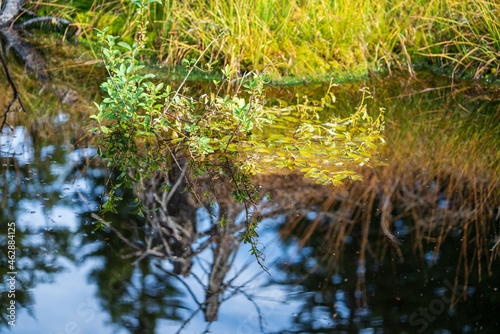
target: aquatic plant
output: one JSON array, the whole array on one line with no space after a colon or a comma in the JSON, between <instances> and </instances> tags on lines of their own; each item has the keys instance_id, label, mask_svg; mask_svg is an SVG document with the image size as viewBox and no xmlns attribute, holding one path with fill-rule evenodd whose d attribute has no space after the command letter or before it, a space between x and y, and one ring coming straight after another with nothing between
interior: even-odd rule
<instances>
[{"instance_id":1,"label":"aquatic plant","mask_svg":"<svg viewBox=\"0 0 500 334\"><path fill-rule=\"evenodd\" d=\"M235 70L226 65L224 72L224 81L215 83L217 92L195 98L181 93L185 80L174 93L170 86L149 81L155 74L141 72L144 66L138 64L137 56L144 49L147 23L146 16L148 5L160 0L134 1L138 8L137 12L138 22L137 40L132 45L106 33L106 29L97 33L102 44L102 56L110 76L101 86L107 95L100 104L96 103L97 113L89 116L96 121L96 127L90 130L98 136L98 153L109 166L118 170L116 179L109 185L106 193L107 199L102 205L101 213L116 212L116 203L122 199L121 193L123 187L131 188L142 181L174 167L181 170L188 189L192 189L192 182L186 175L186 169L181 165L189 165L194 176L210 172L229 175L234 187L232 194L235 201L244 205L247 216L247 229L242 239L252 245L252 253L259 257L256 229L259 219L250 212L261 195L250 179L250 175L265 171L265 163L273 163L276 168L300 169L305 175L325 184L337 185L346 177L359 178L351 167L367 164L379 145L383 143L382 131L384 126L383 116L373 119L368 115L364 103L365 91L360 105L352 116L342 119L332 115L323 121L318 113L326 104L335 102L335 96L329 91L323 100L316 104L307 101L294 108L266 108L264 104L263 75L255 75L249 80L242 80L239 84L243 91L238 90L232 95L221 96L222 87L229 82ZM137 195L135 214L144 217L145 209ZM266 126L284 130L279 134L266 131ZM164 190L168 192L173 185L166 180ZM197 66L198 60L187 62L191 68ZM140 194L140 188L135 191Z\"/></svg>"}]
</instances>

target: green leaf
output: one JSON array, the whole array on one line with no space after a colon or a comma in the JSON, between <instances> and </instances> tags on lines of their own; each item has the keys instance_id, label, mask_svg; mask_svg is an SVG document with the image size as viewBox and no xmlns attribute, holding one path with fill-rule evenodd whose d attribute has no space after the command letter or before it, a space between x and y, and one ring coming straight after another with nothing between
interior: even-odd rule
<instances>
[{"instance_id":1,"label":"green leaf","mask_svg":"<svg viewBox=\"0 0 500 334\"><path fill-rule=\"evenodd\" d=\"M142 213L141 208L139 208L135 210L128 213L132 214L135 214L140 215Z\"/></svg>"},{"instance_id":2,"label":"green leaf","mask_svg":"<svg viewBox=\"0 0 500 334\"><path fill-rule=\"evenodd\" d=\"M298 119L294 117L284 116L281 118L290 122L294 123L298 122Z\"/></svg>"},{"instance_id":3,"label":"green leaf","mask_svg":"<svg viewBox=\"0 0 500 334\"><path fill-rule=\"evenodd\" d=\"M119 45L131 51L132 50L131 46L128 43L121 41L117 43Z\"/></svg>"},{"instance_id":4,"label":"green leaf","mask_svg":"<svg viewBox=\"0 0 500 334\"><path fill-rule=\"evenodd\" d=\"M133 63L127 68L127 74L131 73L134 69L135 67Z\"/></svg>"}]
</instances>

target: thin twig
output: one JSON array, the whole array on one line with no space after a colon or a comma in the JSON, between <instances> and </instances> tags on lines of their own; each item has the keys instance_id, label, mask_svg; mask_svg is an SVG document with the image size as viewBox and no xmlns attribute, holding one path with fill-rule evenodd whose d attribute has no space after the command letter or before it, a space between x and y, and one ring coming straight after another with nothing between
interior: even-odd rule
<instances>
[{"instance_id":1,"label":"thin twig","mask_svg":"<svg viewBox=\"0 0 500 334\"><path fill-rule=\"evenodd\" d=\"M205 49L198 58L191 68L181 84L167 106L164 109L164 113L166 113L177 96L193 70L206 52L214 42L220 38L225 32L223 32L220 34L213 40L211 42Z\"/></svg>"},{"instance_id":2,"label":"thin twig","mask_svg":"<svg viewBox=\"0 0 500 334\"><path fill-rule=\"evenodd\" d=\"M195 294L187 283L177 275L171 273L163 268L158 264L155 264L156 268L160 270L166 274L170 276L175 278L180 281L183 286L185 287L193 299L198 306L202 305L202 303L198 301Z\"/></svg>"},{"instance_id":3,"label":"thin twig","mask_svg":"<svg viewBox=\"0 0 500 334\"><path fill-rule=\"evenodd\" d=\"M8 69L6 61L3 55L3 47L0 40L0 60L2 64L7 80L13 91L14 96L12 100L10 102L5 113L4 114L2 123L0 127L0 131L2 131L6 123L8 114L11 112L15 102L18 101L23 111L26 112L22 103L21 99L20 99L18 91L10 75L9 69Z\"/></svg>"},{"instance_id":4,"label":"thin twig","mask_svg":"<svg viewBox=\"0 0 500 334\"><path fill-rule=\"evenodd\" d=\"M182 175L179 177L174 185L170 190L165 202L165 205L167 205L170 201L174 193L180 185L182 181L188 166L188 164L185 164L183 169L181 171Z\"/></svg>"},{"instance_id":5,"label":"thin twig","mask_svg":"<svg viewBox=\"0 0 500 334\"><path fill-rule=\"evenodd\" d=\"M231 142L238 131L242 123L242 121L240 121L237 126L235 130L233 132L228 142L224 151L224 153L226 153ZM268 66L273 63L277 59L282 57L282 55L279 55L279 56L270 61L264 68L260 75L263 75L265 72ZM253 96L250 99L250 103L249 108L245 116L248 116L252 110Z\"/></svg>"},{"instance_id":6,"label":"thin twig","mask_svg":"<svg viewBox=\"0 0 500 334\"><path fill-rule=\"evenodd\" d=\"M128 245L133 248L137 249L137 250L141 251L144 249L142 249L137 245L132 242L127 238L126 238L115 228L112 225L105 221L95 213L93 213L91 214L92 218L96 219L100 221L106 226L108 227L114 232L118 235L118 237Z\"/></svg>"},{"instance_id":7,"label":"thin twig","mask_svg":"<svg viewBox=\"0 0 500 334\"><path fill-rule=\"evenodd\" d=\"M21 8L21 13L23 14L25 13L34 17L38 17L38 14L35 12L31 10L25 8Z\"/></svg>"}]
</instances>

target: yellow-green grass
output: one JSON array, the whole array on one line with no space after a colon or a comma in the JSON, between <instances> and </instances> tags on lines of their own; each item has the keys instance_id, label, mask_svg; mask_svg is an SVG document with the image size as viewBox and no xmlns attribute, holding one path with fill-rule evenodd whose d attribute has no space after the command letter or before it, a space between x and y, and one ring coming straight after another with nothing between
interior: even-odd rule
<instances>
[{"instance_id":1,"label":"yellow-green grass","mask_svg":"<svg viewBox=\"0 0 500 334\"><path fill-rule=\"evenodd\" d=\"M277 0L257 0L207 1L166 1L162 4L150 4L148 29L149 49L157 61L171 67L178 65L182 59L197 57L211 41L217 40L205 55L204 63L218 61L218 68L229 64L243 71L262 70L268 63L273 75L320 77L345 71L361 73L371 70L400 67L412 72L414 64L444 66L449 73L466 73L489 78L497 77L500 64L500 22L497 17L500 10L500 3L493 0L373 0L363 1L293 0L284 2ZM139 26L134 6L129 0L104 1L96 0L67 1L52 0L43 3L33 2L28 6L42 15L52 14L73 20L85 38L94 39L94 28L102 29L108 27L110 33L131 42Z\"/></svg>"}]
</instances>

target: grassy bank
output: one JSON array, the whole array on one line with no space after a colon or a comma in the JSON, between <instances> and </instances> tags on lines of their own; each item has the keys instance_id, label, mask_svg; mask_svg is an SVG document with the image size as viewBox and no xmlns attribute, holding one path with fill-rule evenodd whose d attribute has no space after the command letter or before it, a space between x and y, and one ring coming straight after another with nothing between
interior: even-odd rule
<instances>
[{"instance_id":1,"label":"grassy bank","mask_svg":"<svg viewBox=\"0 0 500 334\"><path fill-rule=\"evenodd\" d=\"M171 68L181 63L181 59L198 57L204 48L216 38L214 45L204 56L204 63L218 62L216 66L221 67L228 64L243 71L261 70L269 63L274 75L318 77L340 72L365 73L369 70L404 68L412 73L414 65L430 65L443 68L449 73L488 78L497 78L500 64L500 22L497 18L500 2L484 0L373 0L363 1L293 0L286 2L275 0L193 1L166 1L162 5L151 3L148 28L148 47L155 60ZM71 1L51 0L43 3L33 2L28 6L40 15L56 15L74 21L84 39L95 40L94 28L102 29L109 26L110 33L132 42L138 26L134 5L128 0L105 1L87 0Z\"/></svg>"}]
</instances>

